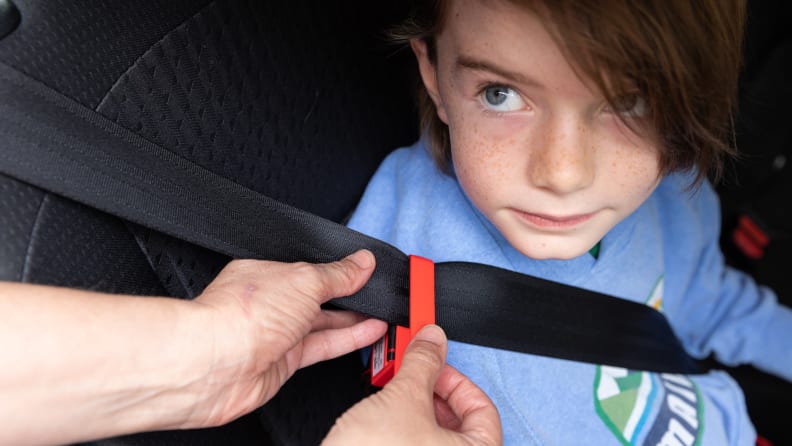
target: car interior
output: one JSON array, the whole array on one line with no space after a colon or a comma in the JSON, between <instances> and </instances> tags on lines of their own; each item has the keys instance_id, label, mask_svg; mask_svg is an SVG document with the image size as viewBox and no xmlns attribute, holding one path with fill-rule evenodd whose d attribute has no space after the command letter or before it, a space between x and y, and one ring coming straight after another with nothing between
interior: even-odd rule
<instances>
[{"instance_id":1,"label":"car interior","mask_svg":"<svg viewBox=\"0 0 792 446\"><path fill-rule=\"evenodd\" d=\"M202 0L0 0L0 63L99 114L139 136L240 185L339 224L350 214L379 162L394 148L411 144L419 136L413 99L416 67L409 49L388 44L384 30L408 14L410 2ZM28 183L0 169L0 280L54 285L125 294L195 297L231 258L225 255L90 207ZM783 1L749 1L744 58L735 140L742 157L729 165L718 190L723 206L722 246L727 262L776 290L780 300L792 306L792 295L784 255L792 246L788 196L792 189L788 160L792 137L786 105L792 101L788 57L792 45L790 5ZM318 444L336 418L368 392L358 354L353 354L299 371L271 401L255 412L219 428L143 433L88 443L100 445ZM745 366L727 367L710 358L711 366L727 369L745 390L749 411L760 436L771 444L792 444L785 417L792 412L792 384ZM0 138L0 153L12 142Z\"/></svg>"}]
</instances>

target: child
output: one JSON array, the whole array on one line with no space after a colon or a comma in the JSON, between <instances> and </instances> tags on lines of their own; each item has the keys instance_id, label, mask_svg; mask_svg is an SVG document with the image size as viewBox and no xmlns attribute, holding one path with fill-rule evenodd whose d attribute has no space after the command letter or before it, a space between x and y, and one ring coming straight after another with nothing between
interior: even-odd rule
<instances>
[{"instance_id":1,"label":"child","mask_svg":"<svg viewBox=\"0 0 792 446\"><path fill-rule=\"evenodd\" d=\"M687 350L699 358L713 353L725 364L747 363L792 380L792 311L778 304L773 293L725 265L718 247L719 201L705 177L718 173L722 160L731 154L731 120L738 72L744 6L736 0L609 2L575 1L440 0L426 3L398 34L412 45L424 87L420 104L423 138L413 146L396 151L387 158L373 178L349 225L411 253L442 261L470 261L492 265L644 303L664 312ZM452 343L447 361L473 379L495 401L503 421L506 444L582 444L701 445L753 444L756 438L739 387L726 373L718 371L692 376L650 373Z\"/></svg>"}]
</instances>

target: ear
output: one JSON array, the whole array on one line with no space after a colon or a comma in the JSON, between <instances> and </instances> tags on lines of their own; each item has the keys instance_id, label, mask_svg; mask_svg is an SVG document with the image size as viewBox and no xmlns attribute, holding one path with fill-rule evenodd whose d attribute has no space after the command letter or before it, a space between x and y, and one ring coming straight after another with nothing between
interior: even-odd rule
<instances>
[{"instance_id":1,"label":"ear","mask_svg":"<svg viewBox=\"0 0 792 446\"><path fill-rule=\"evenodd\" d=\"M437 72L436 64L429 58L426 43L421 39L414 38L410 40L410 45L416 57L418 63L419 69L423 84L430 97L434 103L436 108L438 117L445 123L448 124L447 113L440 95L438 87Z\"/></svg>"}]
</instances>

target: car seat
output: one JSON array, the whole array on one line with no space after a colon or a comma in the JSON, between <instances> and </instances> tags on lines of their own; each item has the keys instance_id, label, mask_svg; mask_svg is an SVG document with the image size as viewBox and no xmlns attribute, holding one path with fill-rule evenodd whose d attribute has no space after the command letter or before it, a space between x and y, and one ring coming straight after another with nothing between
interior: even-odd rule
<instances>
[{"instance_id":1,"label":"car seat","mask_svg":"<svg viewBox=\"0 0 792 446\"><path fill-rule=\"evenodd\" d=\"M323 2L299 0L287 2L180 0L13 0L22 20L0 42L0 60L160 145L242 185L334 221L341 221L352 209L380 160L393 148L411 143L418 136L407 75L412 69L409 54L386 45L382 31L405 11L402 2ZM116 293L194 298L229 259L223 256L126 222L5 176L0 176L0 280L58 285ZM97 442L93 444L317 444L338 415L362 396L359 358L348 357L299 372L264 409L220 429L143 434Z\"/></svg>"},{"instance_id":2,"label":"car seat","mask_svg":"<svg viewBox=\"0 0 792 446\"><path fill-rule=\"evenodd\" d=\"M792 99L792 78L789 71L789 56L792 52L792 3L782 0L769 1L748 1L743 73L740 78L739 107L736 122L736 141L741 159L731 165L718 189L722 205L723 225L721 245L728 263L749 273L760 283L769 286L776 291L780 301L792 307L792 283L789 279L788 257L792 249L792 219L790 215L789 197L792 192L792 130L788 105ZM792 434L788 425L788 414L792 412L792 383L763 373L749 366L728 369L744 390L750 415L759 433L777 445L792 444ZM753 225L758 231L758 237L744 237L747 226Z\"/></svg>"}]
</instances>

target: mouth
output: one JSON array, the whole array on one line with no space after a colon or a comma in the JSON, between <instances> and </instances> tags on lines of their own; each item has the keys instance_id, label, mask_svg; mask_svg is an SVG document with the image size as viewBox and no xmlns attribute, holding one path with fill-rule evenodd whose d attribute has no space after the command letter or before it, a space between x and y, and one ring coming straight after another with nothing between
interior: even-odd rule
<instances>
[{"instance_id":1,"label":"mouth","mask_svg":"<svg viewBox=\"0 0 792 446\"><path fill-rule=\"evenodd\" d=\"M571 229L591 219L596 213L581 214L565 216L560 216L532 213L516 210L514 211L521 220L532 226L543 229Z\"/></svg>"}]
</instances>

